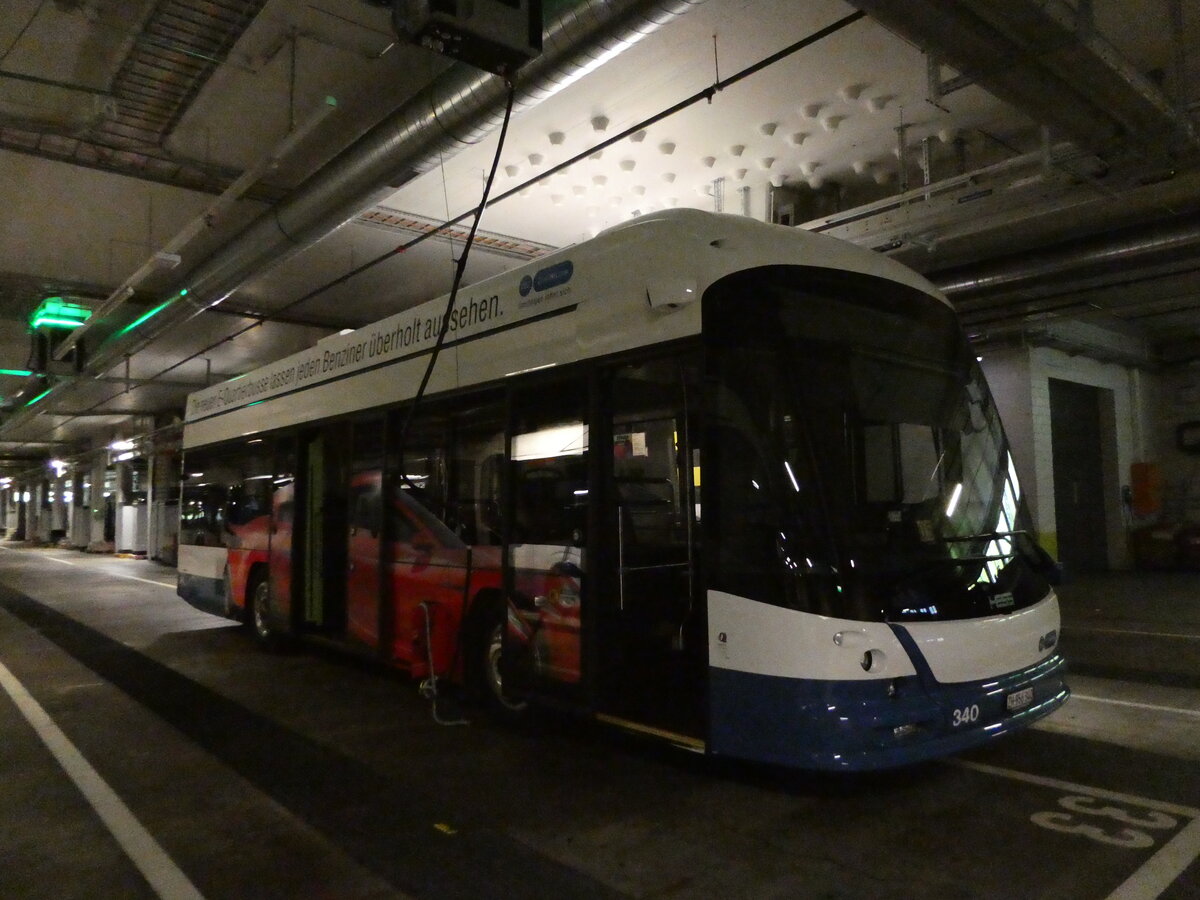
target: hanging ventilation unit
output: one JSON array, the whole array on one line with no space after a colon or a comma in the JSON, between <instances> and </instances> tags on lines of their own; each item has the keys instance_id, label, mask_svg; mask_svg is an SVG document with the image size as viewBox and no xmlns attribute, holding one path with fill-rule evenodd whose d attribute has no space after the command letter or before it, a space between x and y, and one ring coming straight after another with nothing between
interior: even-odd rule
<instances>
[{"instance_id":1,"label":"hanging ventilation unit","mask_svg":"<svg viewBox=\"0 0 1200 900\"><path fill-rule=\"evenodd\" d=\"M542 0L395 0L392 7L394 27L399 37L440 53L502 76L510 75L526 62L540 54L542 49Z\"/></svg>"}]
</instances>

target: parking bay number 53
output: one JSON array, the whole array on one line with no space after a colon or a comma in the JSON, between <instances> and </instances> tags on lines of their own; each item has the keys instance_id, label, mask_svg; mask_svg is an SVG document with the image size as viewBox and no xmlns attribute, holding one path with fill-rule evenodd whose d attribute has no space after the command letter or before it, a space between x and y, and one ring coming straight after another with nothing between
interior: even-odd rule
<instances>
[{"instance_id":1,"label":"parking bay number 53","mask_svg":"<svg viewBox=\"0 0 1200 900\"><path fill-rule=\"evenodd\" d=\"M1105 805L1095 798L1084 796L1066 796L1059 799L1058 805L1069 812L1045 811L1034 813L1029 819L1043 828L1070 834L1077 834L1102 843L1132 849L1143 849L1155 845L1155 838L1144 829L1160 830L1173 828L1178 822L1175 818L1164 813L1150 810L1130 811L1117 806ZM1119 824L1114 826L1104 822L1091 824L1103 818Z\"/></svg>"}]
</instances>

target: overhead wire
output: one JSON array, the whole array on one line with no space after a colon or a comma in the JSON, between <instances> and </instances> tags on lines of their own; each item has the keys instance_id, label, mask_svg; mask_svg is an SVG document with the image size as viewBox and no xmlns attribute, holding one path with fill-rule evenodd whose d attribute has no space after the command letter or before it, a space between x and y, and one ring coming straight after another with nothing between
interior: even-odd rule
<instances>
[{"instance_id":1,"label":"overhead wire","mask_svg":"<svg viewBox=\"0 0 1200 900\"><path fill-rule=\"evenodd\" d=\"M424 395L450 326L451 318L468 259L482 215L488 204L488 199L499 164L507 133L515 96L515 88L512 81L508 79L506 106L493 161L484 186L481 201L475 209L475 214L461 253L458 258L453 282L436 340L431 350L429 360L417 391L409 405L397 438L397 449L401 478L408 484L408 477L404 472L404 446L416 411Z\"/></svg>"},{"instance_id":2,"label":"overhead wire","mask_svg":"<svg viewBox=\"0 0 1200 900\"><path fill-rule=\"evenodd\" d=\"M6 49L0 55L0 65L4 62L20 42L28 30L41 14L46 5L47 0L42 0L32 14L22 27Z\"/></svg>"}]
</instances>

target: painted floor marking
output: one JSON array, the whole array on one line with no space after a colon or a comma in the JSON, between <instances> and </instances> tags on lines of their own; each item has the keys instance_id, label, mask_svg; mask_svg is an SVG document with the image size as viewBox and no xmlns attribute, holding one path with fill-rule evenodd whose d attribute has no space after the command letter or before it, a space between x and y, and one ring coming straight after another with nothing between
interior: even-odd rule
<instances>
[{"instance_id":1,"label":"painted floor marking","mask_svg":"<svg viewBox=\"0 0 1200 900\"><path fill-rule=\"evenodd\" d=\"M1200 809L1185 806L1072 782L975 762L955 759L947 761L951 765L1040 786L1047 787L1067 793L1084 793L1095 797L1138 806L1143 808L1155 810L1182 817L1196 819L1200 818Z\"/></svg>"},{"instance_id":2,"label":"painted floor marking","mask_svg":"<svg viewBox=\"0 0 1200 900\"><path fill-rule=\"evenodd\" d=\"M1153 900L1161 895L1200 855L1200 819L1195 819L1156 852L1152 857L1113 892L1108 896L1107 900Z\"/></svg>"},{"instance_id":3,"label":"painted floor marking","mask_svg":"<svg viewBox=\"0 0 1200 900\"><path fill-rule=\"evenodd\" d=\"M173 583L167 583L125 574L112 572L102 569L88 567L88 571L93 573L132 580L174 590L177 586ZM84 568L79 563L47 555L38 557L74 567ZM8 548L0 547L0 549L10 552L20 552Z\"/></svg>"},{"instance_id":4,"label":"painted floor marking","mask_svg":"<svg viewBox=\"0 0 1200 900\"><path fill-rule=\"evenodd\" d=\"M0 662L0 684L62 768L85 798L127 855L157 894L165 900L204 900L202 895L121 800L8 668Z\"/></svg>"},{"instance_id":5,"label":"painted floor marking","mask_svg":"<svg viewBox=\"0 0 1200 900\"><path fill-rule=\"evenodd\" d=\"M1083 632L1101 634L1108 634L1182 639L1189 640L1200 640L1200 634L1188 633L1174 633L1145 631L1122 629L1113 629L1071 626L1063 630L1068 633Z\"/></svg>"},{"instance_id":6,"label":"painted floor marking","mask_svg":"<svg viewBox=\"0 0 1200 900\"><path fill-rule=\"evenodd\" d=\"M1132 805L1192 819L1188 824L1128 877L1106 900L1156 900L1200 855L1200 809L1094 787L1067 781L964 760L949 760L949 764L983 773L1072 793L1083 793L1099 798Z\"/></svg>"},{"instance_id":7,"label":"painted floor marking","mask_svg":"<svg viewBox=\"0 0 1200 900\"><path fill-rule=\"evenodd\" d=\"M1153 711L1165 712L1189 716L1200 717L1200 710L1195 710L1169 706L1106 698L1081 694L1077 692L1072 692L1072 699L1124 706Z\"/></svg>"}]
</instances>

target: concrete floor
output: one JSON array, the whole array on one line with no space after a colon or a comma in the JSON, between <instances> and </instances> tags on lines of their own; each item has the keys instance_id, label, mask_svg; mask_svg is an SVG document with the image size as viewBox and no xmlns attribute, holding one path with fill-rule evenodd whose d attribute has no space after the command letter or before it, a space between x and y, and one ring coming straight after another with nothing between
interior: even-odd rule
<instances>
[{"instance_id":1,"label":"concrete floor","mask_svg":"<svg viewBox=\"0 0 1200 900\"><path fill-rule=\"evenodd\" d=\"M500 729L469 710L470 726L437 725L413 684L388 672L313 648L264 654L243 629L193 610L174 597L174 571L152 563L9 545L0 552L0 693L0 898L388 898L392 897L889 898L1198 898L1200 887L1200 575L1094 577L1062 587L1063 647L1072 662L1075 698L1043 725L957 759L864 778L817 776L712 761L585 724L543 715L532 725Z\"/></svg>"}]
</instances>

